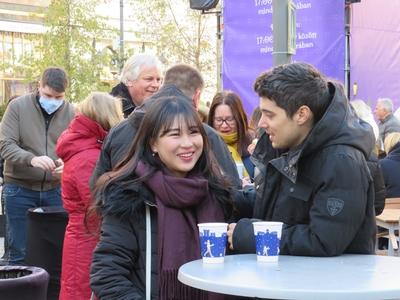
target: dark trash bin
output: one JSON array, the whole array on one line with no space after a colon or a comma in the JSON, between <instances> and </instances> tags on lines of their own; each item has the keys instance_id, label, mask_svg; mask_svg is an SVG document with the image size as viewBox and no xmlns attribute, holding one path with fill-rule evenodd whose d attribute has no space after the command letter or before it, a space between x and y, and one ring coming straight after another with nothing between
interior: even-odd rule
<instances>
[{"instance_id":1,"label":"dark trash bin","mask_svg":"<svg viewBox=\"0 0 400 300\"><path fill-rule=\"evenodd\" d=\"M0 299L5 300L33 300L31 299L40 300L46 300L47 296L47 290L49 278L49 274L42 268L26 266L0 266Z\"/></svg>"},{"instance_id":2,"label":"dark trash bin","mask_svg":"<svg viewBox=\"0 0 400 300\"><path fill-rule=\"evenodd\" d=\"M47 300L58 300L60 288L60 283L62 260L62 253L65 229L68 222L68 215L62 206L57 206L53 207L42 207L28 210L27 217L27 236L26 247L25 264L40 267L46 270L50 276L48 287L47 296Z\"/></svg>"}]
</instances>

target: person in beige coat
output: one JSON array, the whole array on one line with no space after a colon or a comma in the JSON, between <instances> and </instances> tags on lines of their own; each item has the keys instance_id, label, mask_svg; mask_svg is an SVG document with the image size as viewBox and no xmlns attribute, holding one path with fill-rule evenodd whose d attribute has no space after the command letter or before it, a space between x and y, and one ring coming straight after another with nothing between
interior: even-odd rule
<instances>
[{"instance_id":1,"label":"person in beige coat","mask_svg":"<svg viewBox=\"0 0 400 300\"><path fill-rule=\"evenodd\" d=\"M20 97L12 101L7 108L3 118L0 133L0 154L5 159L3 195L5 202L7 214L9 253L8 264L22 264L25 256L26 228L26 214L28 209L43 206L55 206L62 205L60 193L60 178L63 168L63 162L55 155L55 147L58 137L67 127L74 116L73 106L65 100L65 93L68 83L67 75L62 68L52 67L45 70L42 75L39 84L38 91Z\"/></svg>"}]
</instances>

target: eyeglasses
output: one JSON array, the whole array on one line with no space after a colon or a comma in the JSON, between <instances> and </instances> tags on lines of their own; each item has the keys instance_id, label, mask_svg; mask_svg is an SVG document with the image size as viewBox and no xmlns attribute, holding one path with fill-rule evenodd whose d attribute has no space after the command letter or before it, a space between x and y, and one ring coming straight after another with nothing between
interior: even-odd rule
<instances>
[{"instance_id":1,"label":"eyeglasses","mask_svg":"<svg viewBox=\"0 0 400 300\"><path fill-rule=\"evenodd\" d=\"M225 118L214 118L214 122L216 126L223 126L221 125L225 122L228 126L231 126L235 124L235 120L233 116L229 117L228 117L224 119Z\"/></svg>"}]
</instances>

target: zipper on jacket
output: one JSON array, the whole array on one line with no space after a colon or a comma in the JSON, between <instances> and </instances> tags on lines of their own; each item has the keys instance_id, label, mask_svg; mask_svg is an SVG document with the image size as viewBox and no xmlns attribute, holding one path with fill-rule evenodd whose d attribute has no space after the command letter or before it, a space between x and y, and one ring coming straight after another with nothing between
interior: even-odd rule
<instances>
[{"instance_id":1,"label":"zipper on jacket","mask_svg":"<svg viewBox=\"0 0 400 300\"><path fill-rule=\"evenodd\" d=\"M47 118L43 115L43 116L45 123L45 155L48 156L48 132L50 123L53 117L54 116L51 116ZM41 187L41 191L43 191L45 182L47 176L46 175L47 171L44 171L43 180L42 178Z\"/></svg>"}]
</instances>

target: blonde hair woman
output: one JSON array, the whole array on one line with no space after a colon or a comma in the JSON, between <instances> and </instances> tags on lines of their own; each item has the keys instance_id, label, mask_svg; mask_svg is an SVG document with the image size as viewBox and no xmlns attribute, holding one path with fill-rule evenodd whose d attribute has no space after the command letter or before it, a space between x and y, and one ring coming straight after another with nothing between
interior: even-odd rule
<instances>
[{"instance_id":1,"label":"blonde hair woman","mask_svg":"<svg viewBox=\"0 0 400 300\"><path fill-rule=\"evenodd\" d=\"M388 154L389 154L394 147L395 146L399 143L400 143L400 132L395 132L387 135L384 142L384 149L387 155Z\"/></svg>"},{"instance_id":2,"label":"blonde hair woman","mask_svg":"<svg viewBox=\"0 0 400 300\"><path fill-rule=\"evenodd\" d=\"M86 226L97 227L97 220L93 218L85 219L86 211L92 200L89 185L89 179L92 173L101 150L102 143L108 131L123 118L122 110L120 101L106 93L93 92L83 101L77 105L77 114L68 127L62 134L57 142L56 153L64 162L64 169L61 183L63 204L69 215L69 221L65 233L63 249L60 299L89 299L91 294L89 283L89 272L93 251L98 239L95 235L87 230Z\"/></svg>"}]
</instances>

